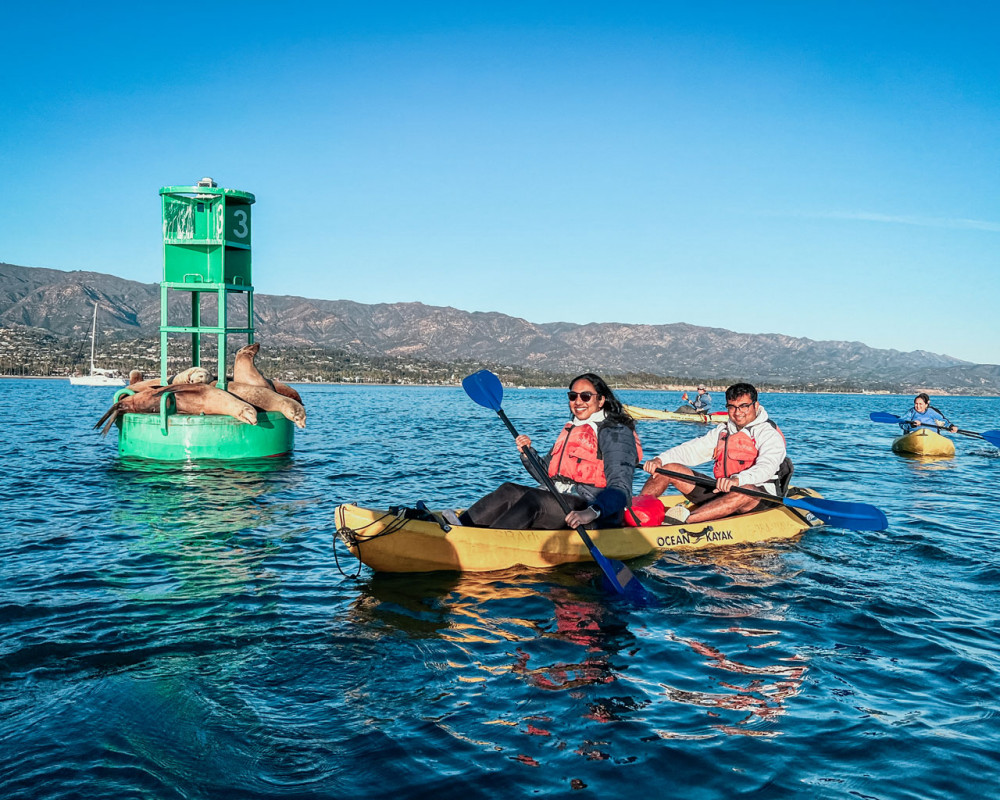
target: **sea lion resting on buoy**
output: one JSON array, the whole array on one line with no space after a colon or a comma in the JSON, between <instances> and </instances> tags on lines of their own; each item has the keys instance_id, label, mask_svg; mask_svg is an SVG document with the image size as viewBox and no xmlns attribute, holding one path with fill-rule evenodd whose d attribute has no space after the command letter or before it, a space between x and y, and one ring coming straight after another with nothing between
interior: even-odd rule
<instances>
[{"instance_id":1,"label":"sea lion resting on buoy","mask_svg":"<svg viewBox=\"0 0 1000 800\"><path fill-rule=\"evenodd\" d=\"M301 396L295 389L279 381L267 378L258 369L255 364L255 357L259 353L260 343L255 343L241 348L235 355L233 377L233 382L241 384L267 387L281 395L291 398L299 404L303 405Z\"/></svg>"},{"instance_id":2,"label":"sea lion resting on buoy","mask_svg":"<svg viewBox=\"0 0 1000 800\"><path fill-rule=\"evenodd\" d=\"M274 391L283 396L288 397L294 400L299 404L304 406L304 402L299 394L294 388L275 379L265 379L269 381L272 386Z\"/></svg>"},{"instance_id":3,"label":"sea lion resting on buoy","mask_svg":"<svg viewBox=\"0 0 1000 800\"><path fill-rule=\"evenodd\" d=\"M137 393L148 389L160 387L161 385L159 378L149 379L144 379L141 371L137 369L132 369L129 374L129 380L128 387Z\"/></svg>"},{"instance_id":4,"label":"sea lion resting on buoy","mask_svg":"<svg viewBox=\"0 0 1000 800\"><path fill-rule=\"evenodd\" d=\"M235 353L233 376L234 382L245 385L252 385L270 387L264 377L256 367L254 360L260 349L260 343L255 343L241 348Z\"/></svg>"},{"instance_id":5,"label":"sea lion resting on buoy","mask_svg":"<svg viewBox=\"0 0 1000 800\"><path fill-rule=\"evenodd\" d=\"M204 367L191 367L169 378L167 384L209 384L215 379ZM157 388L162 385L159 378L143 380L143 374L137 368L129 372L129 388L140 391L151 388Z\"/></svg>"},{"instance_id":6,"label":"sea lion resting on buoy","mask_svg":"<svg viewBox=\"0 0 1000 800\"><path fill-rule=\"evenodd\" d=\"M188 368L169 379L169 384L209 384L215 379L207 370L200 366Z\"/></svg>"},{"instance_id":7,"label":"sea lion resting on buoy","mask_svg":"<svg viewBox=\"0 0 1000 800\"><path fill-rule=\"evenodd\" d=\"M118 402L114 403L95 425L95 429L107 422L101 433L105 437L120 415L127 413L157 413L160 408L160 394L154 395L152 389L148 388L129 395L122 397Z\"/></svg>"},{"instance_id":8,"label":"sea lion resting on buoy","mask_svg":"<svg viewBox=\"0 0 1000 800\"><path fill-rule=\"evenodd\" d=\"M273 391L268 386L253 385L237 382L232 382L227 385L228 392L265 411L278 411L290 421L300 428L305 428L306 413L302 404L289 397Z\"/></svg>"},{"instance_id":9,"label":"sea lion resting on buoy","mask_svg":"<svg viewBox=\"0 0 1000 800\"><path fill-rule=\"evenodd\" d=\"M275 379L264 378L265 383L262 388L268 388L280 395L290 398L299 404L304 406L304 402L299 394L294 388ZM235 382L233 378L229 376L228 383Z\"/></svg>"},{"instance_id":10,"label":"sea lion resting on buoy","mask_svg":"<svg viewBox=\"0 0 1000 800\"><path fill-rule=\"evenodd\" d=\"M174 395L178 412L191 415L206 414L229 415L242 422L255 425L257 421L256 412L252 406L233 394L206 384L174 384L151 391L157 397L168 391Z\"/></svg>"}]
</instances>

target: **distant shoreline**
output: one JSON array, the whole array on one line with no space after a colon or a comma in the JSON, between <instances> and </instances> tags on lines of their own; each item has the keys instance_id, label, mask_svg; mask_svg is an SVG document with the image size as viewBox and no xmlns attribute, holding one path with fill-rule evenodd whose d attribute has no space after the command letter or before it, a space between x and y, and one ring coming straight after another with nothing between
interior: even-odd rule
<instances>
[{"instance_id":1,"label":"distant shoreline","mask_svg":"<svg viewBox=\"0 0 1000 800\"><path fill-rule=\"evenodd\" d=\"M375 387L398 388L432 388L449 389L460 388L462 384L380 383L332 382L312 381L292 381L291 385L308 386ZM911 392L865 391L854 392L786 389L779 390L761 390L761 394L803 394L876 397L881 396L910 396ZM684 391L691 391L686 387L659 389L650 389L639 387L613 387L616 392L657 392L665 394L673 394ZM69 377L63 376L0 375L0 379L60 381L68 382ZM932 397L968 397L991 398L1000 397L1000 394L954 394L935 389L927 390ZM562 389L562 386L528 386L518 387L506 386L505 389L514 391L529 390L545 390ZM713 392L721 393L725 391L725 387L709 388ZM126 387L102 387L106 388L128 388Z\"/></svg>"}]
</instances>

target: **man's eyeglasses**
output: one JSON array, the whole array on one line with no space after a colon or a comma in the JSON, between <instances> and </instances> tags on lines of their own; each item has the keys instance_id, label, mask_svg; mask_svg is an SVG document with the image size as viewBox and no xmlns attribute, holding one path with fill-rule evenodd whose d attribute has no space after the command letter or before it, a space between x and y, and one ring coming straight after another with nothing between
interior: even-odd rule
<instances>
[{"instance_id":1,"label":"man's eyeglasses","mask_svg":"<svg viewBox=\"0 0 1000 800\"><path fill-rule=\"evenodd\" d=\"M725 407L730 414L736 411L745 411L755 404L751 402L738 405L727 404Z\"/></svg>"},{"instance_id":2,"label":"man's eyeglasses","mask_svg":"<svg viewBox=\"0 0 1000 800\"><path fill-rule=\"evenodd\" d=\"M576 401L578 397L588 404L596 395L594 392L586 391L580 392L568 391L567 394L569 401Z\"/></svg>"}]
</instances>

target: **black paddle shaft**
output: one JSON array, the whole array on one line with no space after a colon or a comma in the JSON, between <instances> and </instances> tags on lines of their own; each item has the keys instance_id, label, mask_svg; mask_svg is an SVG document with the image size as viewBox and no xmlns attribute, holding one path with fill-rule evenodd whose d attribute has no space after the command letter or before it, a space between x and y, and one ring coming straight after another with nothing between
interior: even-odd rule
<instances>
[{"instance_id":1,"label":"black paddle shaft","mask_svg":"<svg viewBox=\"0 0 1000 800\"><path fill-rule=\"evenodd\" d=\"M713 479L697 475L690 475L661 468L657 468L656 472L672 477L681 479L710 488L714 488L718 483ZM738 486L734 486L729 490L766 501L779 504L783 504L783 498L762 491L750 489Z\"/></svg>"}]
</instances>

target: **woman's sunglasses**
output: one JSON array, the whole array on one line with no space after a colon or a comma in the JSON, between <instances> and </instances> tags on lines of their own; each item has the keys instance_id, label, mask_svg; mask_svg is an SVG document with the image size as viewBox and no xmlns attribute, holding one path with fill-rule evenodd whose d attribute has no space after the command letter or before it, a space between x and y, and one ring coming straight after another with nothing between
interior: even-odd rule
<instances>
[{"instance_id":1,"label":"woman's sunglasses","mask_svg":"<svg viewBox=\"0 0 1000 800\"><path fill-rule=\"evenodd\" d=\"M588 391L578 392L568 390L567 395L570 402L576 401L578 397L588 404L596 395L596 393Z\"/></svg>"}]
</instances>

